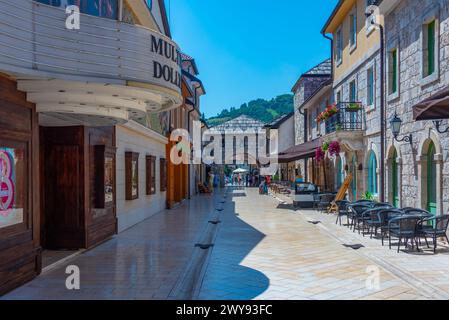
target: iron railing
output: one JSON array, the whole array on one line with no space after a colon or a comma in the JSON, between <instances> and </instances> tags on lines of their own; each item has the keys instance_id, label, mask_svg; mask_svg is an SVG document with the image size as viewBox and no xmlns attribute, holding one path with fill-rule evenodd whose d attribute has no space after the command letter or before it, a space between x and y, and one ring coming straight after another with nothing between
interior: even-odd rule
<instances>
[{"instance_id":1,"label":"iron railing","mask_svg":"<svg viewBox=\"0 0 449 320\"><path fill-rule=\"evenodd\" d=\"M337 104L338 112L330 118L326 120L325 124L326 130L326 134L333 133L339 131L359 131L364 130L365 126L365 112L361 103L357 102L341 102Z\"/></svg>"}]
</instances>

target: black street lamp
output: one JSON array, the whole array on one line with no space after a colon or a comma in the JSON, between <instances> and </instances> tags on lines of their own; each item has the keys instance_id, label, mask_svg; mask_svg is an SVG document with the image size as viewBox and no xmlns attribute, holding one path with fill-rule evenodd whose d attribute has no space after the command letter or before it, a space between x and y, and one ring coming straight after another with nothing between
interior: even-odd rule
<instances>
[{"instance_id":1,"label":"black street lamp","mask_svg":"<svg viewBox=\"0 0 449 320\"><path fill-rule=\"evenodd\" d=\"M449 127L443 130L441 129L441 125L442 121L440 120L435 120L437 121L433 121L435 126L438 133L443 134L449 132Z\"/></svg>"},{"instance_id":2,"label":"black street lamp","mask_svg":"<svg viewBox=\"0 0 449 320\"><path fill-rule=\"evenodd\" d=\"M391 121L390 122L391 128L394 138L397 142L404 142L412 143L412 135L410 134L411 135L406 136L399 140L398 137L400 133L402 124L402 120L400 119L396 113L395 114Z\"/></svg>"}]
</instances>

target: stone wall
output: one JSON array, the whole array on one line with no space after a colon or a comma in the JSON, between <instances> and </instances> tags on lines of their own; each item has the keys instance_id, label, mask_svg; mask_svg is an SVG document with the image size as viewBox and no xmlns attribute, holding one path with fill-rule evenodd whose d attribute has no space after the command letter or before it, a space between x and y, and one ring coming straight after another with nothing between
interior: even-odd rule
<instances>
[{"instance_id":1,"label":"stone wall","mask_svg":"<svg viewBox=\"0 0 449 320\"><path fill-rule=\"evenodd\" d=\"M413 117L413 106L449 84L449 0L403 0L386 18L386 36L387 48L399 47L399 97L388 99L387 108L388 120L397 112L403 122L400 138L405 135L412 134L413 144L393 142L391 130L387 130L387 150L391 151L393 146L397 149L402 179L400 179L401 201L401 206L411 206L427 208L426 162L427 146L431 140L435 144L437 152L435 158L437 169L437 213L447 213L449 205L449 164L448 160L449 140L449 134L441 134L437 133L431 121L424 121L414 122ZM439 63L437 67L436 78L428 81L422 79L422 45L423 23L435 16L439 22ZM448 126L449 122L443 121L444 129ZM391 183L387 186L391 189Z\"/></svg>"},{"instance_id":2,"label":"stone wall","mask_svg":"<svg viewBox=\"0 0 449 320\"><path fill-rule=\"evenodd\" d=\"M303 76L301 80L294 93L294 106L295 114L294 112L295 132L295 145L304 144L304 115L299 112L299 109L307 99L315 93L323 83L330 78L323 77ZM297 161L296 166L298 168L300 175L305 176L305 161Z\"/></svg>"},{"instance_id":3,"label":"stone wall","mask_svg":"<svg viewBox=\"0 0 449 320\"><path fill-rule=\"evenodd\" d=\"M376 51L373 55L358 65L357 68L342 81L334 86L334 95L336 96L337 92L341 91L341 102L360 102L364 109L364 124L365 132L363 140L364 149L353 152L344 152L340 155L345 163L351 163L354 154L356 155L358 167L359 163L362 167L362 171L358 171L356 175L357 179L357 194L359 199L368 189L368 156L372 150L376 155L377 163L377 185L378 187L377 196L380 191L380 136L380 103L381 99L380 90L381 83L380 74L380 51ZM368 107L368 69L374 68L375 93L374 104ZM356 101L351 101L350 96L350 84L353 80L356 84Z\"/></svg>"}]
</instances>

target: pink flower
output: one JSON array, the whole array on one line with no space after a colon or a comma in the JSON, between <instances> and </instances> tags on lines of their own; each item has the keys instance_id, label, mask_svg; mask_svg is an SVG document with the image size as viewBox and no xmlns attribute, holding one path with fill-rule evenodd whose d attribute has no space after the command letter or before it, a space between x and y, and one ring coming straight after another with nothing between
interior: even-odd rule
<instances>
[{"instance_id":1,"label":"pink flower","mask_svg":"<svg viewBox=\"0 0 449 320\"><path fill-rule=\"evenodd\" d=\"M325 158L325 154L321 147L320 147L316 149L316 152L315 157L317 162L321 162Z\"/></svg>"},{"instance_id":2,"label":"pink flower","mask_svg":"<svg viewBox=\"0 0 449 320\"><path fill-rule=\"evenodd\" d=\"M329 144L329 146L328 151L330 155L330 156L334 156L339 154L341 150L341 149L340 145L338 141L334 141Z\"/></svg>"}]
</instances>

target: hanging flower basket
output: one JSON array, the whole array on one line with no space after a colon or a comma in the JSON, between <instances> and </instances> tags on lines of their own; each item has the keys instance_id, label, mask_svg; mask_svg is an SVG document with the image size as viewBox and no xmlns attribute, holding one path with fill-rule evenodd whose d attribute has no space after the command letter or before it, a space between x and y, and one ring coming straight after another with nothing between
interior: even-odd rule
<instances>
[{"instance_id":1,"label":"hanging flower basket","mask_svg":"<svg viewBox=\"0 0 449 320\"><path fill-rule=\"evenodd\" d=\"M336 104L332 104L334 105L327 106L325 110L321 113L320 113L316 119L317 124L318 123L322 121L325 121L332 117L339 112Z\"/></svg>"},{"instance_id":2,"label":"hanging flower basket","mask_svg":"<svg viewBox=\"0 0 449 320\"><path fill-rule=\"evenodd\" d=\"M320 147L316 149L315 157L317 162L319 162L323 161L325 157L325 153L322 149L321 147Z\"/></svg>"},{"instance_id":3,"label":"hanging flower basket","mask_svg":"<svg viewBox=\"0 0 449 320\"><path fill-rule=\"evenodd\" d=\"M338 155L341 151L341 149L340 145L338 141L334 141L329 144L328 151L330 156L334 156Z\"/></svg>"}]
</instances>

